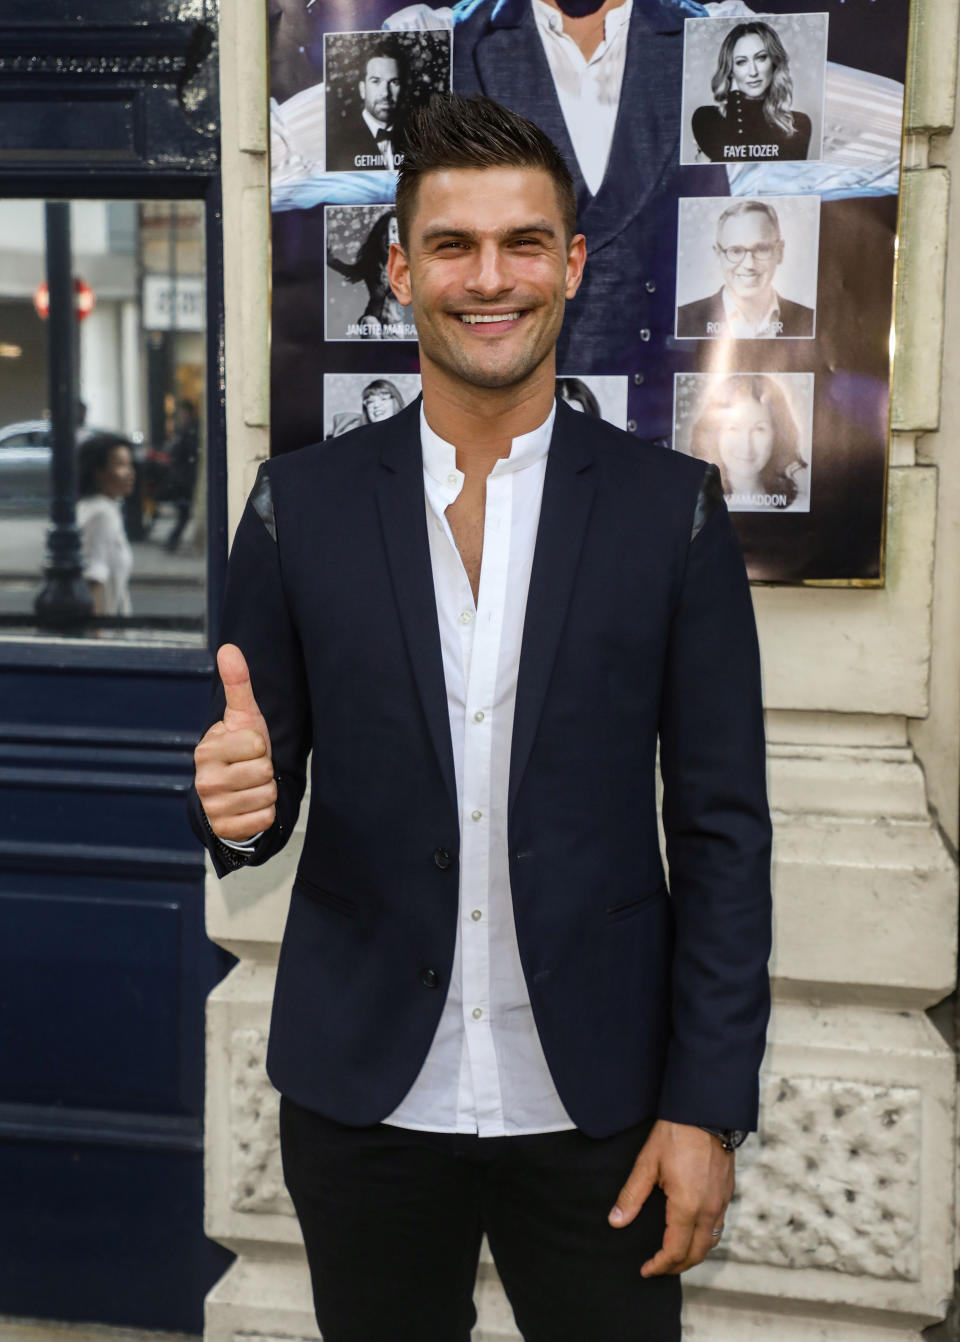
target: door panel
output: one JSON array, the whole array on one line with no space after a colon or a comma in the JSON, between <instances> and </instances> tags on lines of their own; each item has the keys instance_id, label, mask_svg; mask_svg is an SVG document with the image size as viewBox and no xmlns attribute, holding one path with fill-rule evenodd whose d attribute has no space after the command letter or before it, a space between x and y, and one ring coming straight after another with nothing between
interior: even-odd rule
<instances>
[{"instance_id":1,"label":"door panel","mask_svg":"<svg viewBox=\"0 0 960 1342\"><path fill-rule=\"evenodd\" d=\"M205 998L231 962L203 933L204 861L185 818L194 742L204 720L215 635L204 613L218 607L225 567L225 461L221 331L222 283L215 0L180 5L166 0L7 0L0 15L0 349L0 423L55 421L38 505L49 499L63 540L75 511L72 454L109 435L121 439L135 466L135 492L122 507L122 526L133 549L133 621L119 615L69 628L38 623L32 603L51 562L46 517L0 507L0 1058L0 1315L200 1333L205 1294L230 1263L229 1253L203 1236L203 1078ZM40 230L54 215L71 220L58 252L96 293L97 306L82 328L35 315L32 296L40 279L64 295L72 272L61 267L57 286ZM56 355L74 359L79 380L45 383L41 355L57 324ZM176 490L162 491L164 458L180 454ZM69 554L77 592L89 584L85 554ZM0 459L0 499L16 483ZM71 199L70 210L43 210L44 199ZM166 315L148 298L166 296ZM74 404L79 423L63 430Z\"/></svg>"}]
</instances>

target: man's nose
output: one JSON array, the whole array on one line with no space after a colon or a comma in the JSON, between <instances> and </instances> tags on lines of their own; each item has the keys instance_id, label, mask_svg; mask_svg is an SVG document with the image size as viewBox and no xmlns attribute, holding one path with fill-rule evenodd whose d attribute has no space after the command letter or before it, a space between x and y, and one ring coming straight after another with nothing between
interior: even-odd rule
<instances>
[{"instance_id":1,"label":"man's nose","mask_svg":"<svg viewBox=\"0 0 960 1342\"><path fill-rule=\"evenodd\" d=\"M470 291L490 299L514 286L498 245L492 242L480 246L474 254L474 261L467 282L467 287Z\"/></svg>"}]
</instances>

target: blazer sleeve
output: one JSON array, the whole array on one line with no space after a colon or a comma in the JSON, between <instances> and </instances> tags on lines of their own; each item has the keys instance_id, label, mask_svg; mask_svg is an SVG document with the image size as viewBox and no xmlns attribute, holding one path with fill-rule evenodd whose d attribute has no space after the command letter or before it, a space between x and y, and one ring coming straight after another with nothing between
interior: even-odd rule
<instances>
[{"instance_id":1,"label":"blazer sleeve","mask_svg":"<svg viewBox=\"0 0 960 1342\"><path fill-rule=\"evenodd\" d=\"M244 654L249 667L254 695L267 723L278 790L275 823L258 840L251 853L240 852L220 842L210 828L195 788L191 788L188 807L193 831L210 852L219 877L243 865L260 865L284 847L296 822L303 793L312 732L307 680L300 640L284 593L276 517L270 484L269 463L263 463L235 536L229 560L219 643L234 642ZM212 698L205 729L221 719L226 704L221 680L215 670Z\"/></svg>"},{"instance_id":2,"label":"blazer sleeve","mask_svg":"<svg viewBox=\"0 0 960 1342\"><path fill-rule=\"evenodd\" d=\"M676 931L672 975L672 1029L658 1115L676 1122L742 1129L756 1128L759 1072L769 1012L768 960L771 940L771 830L765 785L765 750L758 645L751 597L741 552L722 496L715 467L708 467L698 501L682 584L670 631L659 727L665 837Z\"/></svg>"}]
</instances>

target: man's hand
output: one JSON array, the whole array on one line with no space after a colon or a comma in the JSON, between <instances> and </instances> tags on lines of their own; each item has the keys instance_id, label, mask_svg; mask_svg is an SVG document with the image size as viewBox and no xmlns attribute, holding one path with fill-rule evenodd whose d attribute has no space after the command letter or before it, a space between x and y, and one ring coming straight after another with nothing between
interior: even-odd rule
<instances>
[{"instance_id":1,"label":"man's hand","mask_svg":"<svg viewBox=\"0 0 960 1342\"><path fill-rule=\"evenodd\" d=\"M655 1186L660 1185L666 1196L666 1229L661 1249L640 1268L643 1276L680 1273L702 1261L718 1239L712 1232L722 1229L725 1212L734 1191L734 1154L726 1152L718 1140L700 1128L659 1120L654 1125L608 1218L614 1228L624 1227L634 1219Z\"/></svg>"},{"instance_id":2,"label":"man's hand","mask_svg":"<svg viewBox=\"0 0 960 1342\"><path fill-rule=\"evenodd\" d=\"M210 727L195 749L195 786L211 828L219 838L242 842L269 828L274 822L277 791L272 762L270 739L266 722L256 703L245 658L239 648L226 643L218 651L217 662L226 697L226 706L222 720Z\"/></svg>"}]
</instances>

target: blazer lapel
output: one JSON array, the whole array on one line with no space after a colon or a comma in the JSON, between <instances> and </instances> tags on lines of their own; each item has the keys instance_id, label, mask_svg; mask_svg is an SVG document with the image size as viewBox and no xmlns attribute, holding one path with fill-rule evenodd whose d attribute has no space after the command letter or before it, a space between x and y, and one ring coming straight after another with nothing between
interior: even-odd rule
<instances>
[{"instance_id":1,"label":"blazer lapel","mask_svg":"<svg viewBox=\"0 0 960 1342\"><path fill-rule=\"evenodd\" d=\"M389 422L388 440L382 452L376 494L389 569L405 640L428 729L455 812L458 804L443 664L426 520L419 422L420 398Z\"/></svg>"},{"instance_id":2,"label":"blazer lapel","mask_svg":"<svg viewBox=\"0 0 960 1342\"><path fill-rule=\"evenodd\" d=\"M565 620L594 493L593 454L588 445L589 420L559 402L546 468L539 525L527 600L518 677L510 765L509 806L513 804L530 755Z\"/></svg>"}]
</instances>

